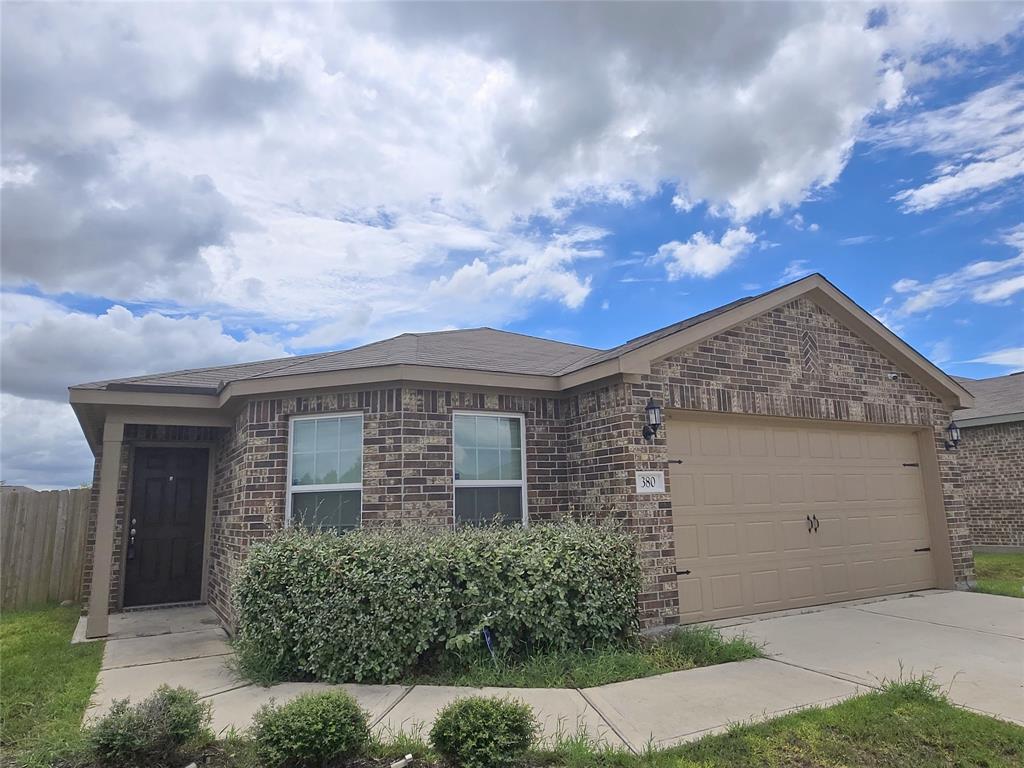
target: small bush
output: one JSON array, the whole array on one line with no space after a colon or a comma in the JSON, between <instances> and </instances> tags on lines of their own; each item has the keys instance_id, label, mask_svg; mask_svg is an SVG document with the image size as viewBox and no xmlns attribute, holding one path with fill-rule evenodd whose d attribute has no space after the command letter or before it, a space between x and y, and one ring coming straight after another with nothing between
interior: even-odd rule
<instances>
[{"instance_id":1,"label":"small bush","mask_svg":"<svg viewBox=\"0 0 1024 768\"><path fill-rule=\"evenodd\" d=\"M470 529L430 534L419 531L359 531L341 536L288 530L254 547L240 570L234 593L238 619L237 648L240 670L261 681L313 678L333 682L391 682L405 675L423 658L436 658L442 651L468 652L482 647L481 628L489 626L499 655L519 658L535 652L603 647L636 633L636 599L641 583L639 562L633 538L608 526L565 523L522 527Z\"/></svg>"},{"instance_id":2,"label":"small bush","mask_svg":"<svg viewBox=\"0 0 1024 768\"><path fill-rule=\"evenodd\" d=\"M115 701L109 712L87 731L87 741L97 763L114 768L169 766L183 765L214 738L209 729L211 710L209 703L200 702L195 691L163 685L149 697L137 705L132 705L127 699Z\"/></svg>"},{"instance_id":3,"label":"small bush","mask_svg":"<svg viewBox=\"0 0 1024 768\"><path fill-rule=\"evenodd\" d=\"M254 715L252 735L263 763L270 768L284 768L289 765L310 768L325 766L332 762L362 754L370 738L367 716L350 695L342 690L322 693L302 695L283 705L265 705Z\"/></svg>"},{"instance_id":4,"label":"small bush","mask_svg":"<svg viewBox=\"0 0 1024 768\"><path fill-rule=\"evenodd\" d=\"M430 734L431 743L440 754L455 764L464 768L497 768L514 765L522 761L538 732L538 724L530 707L520 702L486 697L468 697L453 702L442 709L438 714Z\"/></svg>"}]
</instances>

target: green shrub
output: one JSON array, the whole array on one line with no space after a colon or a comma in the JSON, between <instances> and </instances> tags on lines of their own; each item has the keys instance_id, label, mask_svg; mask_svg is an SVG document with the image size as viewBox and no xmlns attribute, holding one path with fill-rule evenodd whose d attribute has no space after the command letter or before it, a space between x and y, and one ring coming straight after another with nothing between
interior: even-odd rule
<instances>
[{"instance_id":1,"label":"green shrub","mask_svg":"<svg viewBox=\"0 0 1024 768\"><path fill-rule=\"evenodd\" d=\"M304 694L283 705L265 705L253 717L252 735L263 764L270 768L283 768L287 766L301 766L305 768L318 768L342 759L356 756L364 752L370 736L367 716L350 695L342 690L322 693Z\"/></svg>"},{"instance_id":2,"label":"green shrub","mask_svg":"<svg viewBox=\"0 0 1024 768\"><path fill-rule=\"evenodd\" d=\"M499 768L520 763L537 735L538 724L529 705L514 701L483 697L468 697L451 702L439 712L430 733L431 743L440 754L456 765L466 768Z\"/></svg>"},{"instance_id":3,"label":"green shrub","mask_svg":"<svg viewBox=\"0 0 1024 768\"><path fill-rule=\"evenodd\" d=\"M241 670L258 678L390 682L404 675L425 656L482 646L481 628L490 627L497 652L512 658L534 652L600 647L633 635L636 629L636 598L641 582L639 563L633 538L608 526L563 523L520 527L471 529L428 534L421 531L358 531L342 536L286 531L253 548L236 579L235 602L238 618L237 648Z\"/></svg>"},{"instance_id":4,"label":"green shrub","mask_svg":"<svg viewBox=\"0 0 1024 768\"><path fill-rule=\"evenodd\" d=\"M208 727L211 719L210 703L200 702L195 691L163 685L140 704L132 705L127 699L115 701L108 713L87 730L87 742L97 764L114 768L169 766L183 765L214 738Z\"/></svg>"}]
</instances>

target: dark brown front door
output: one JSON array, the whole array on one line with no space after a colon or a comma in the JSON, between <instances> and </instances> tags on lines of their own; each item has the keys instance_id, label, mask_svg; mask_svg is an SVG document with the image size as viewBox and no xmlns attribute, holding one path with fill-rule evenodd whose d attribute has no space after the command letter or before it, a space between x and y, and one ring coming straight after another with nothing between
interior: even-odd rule
<instances>
[{"instance_id":1,"label":"dark brown front door","mask_svg":"<svg viewBox=\"0 0 1024 768\"><path fill-rule=\"evenodd\" d=\"M208 449L170 448L139 448L135 450L130 515L125 531L127 542L124 605L131 606L198 601L201 593L208 472Z\"/></svg>"}]
</instances>

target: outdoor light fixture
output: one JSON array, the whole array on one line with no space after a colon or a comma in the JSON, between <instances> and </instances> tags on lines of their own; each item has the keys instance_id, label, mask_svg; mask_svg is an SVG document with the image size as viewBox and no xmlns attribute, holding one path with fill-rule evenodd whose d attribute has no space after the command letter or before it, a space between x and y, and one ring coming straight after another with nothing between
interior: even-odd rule
<instances>
[{"instance_id":1,"label":"outdoor light fixture","mask_svg":"<svg viewBox=\"0 0 1024 768\"><path fill-rule=\"evenodd\" d=\"M642 434L645 440L652 442L662 424L662 413L661 408L652 396L645 407L646 422L643 429Z\"/></svg>"},{"instance_id":2,"label":"outdoor light fixture","mask_svg":"<svg viewBox=\"0 0 1024 768\"><path fill-rule=\"evenodd\" d=\"M961 438L960 433L960 429L955 421L951 421L947 428L948 440L945 441L945 450L954 450L958 447Z\"/></svg>"}]
</instances>

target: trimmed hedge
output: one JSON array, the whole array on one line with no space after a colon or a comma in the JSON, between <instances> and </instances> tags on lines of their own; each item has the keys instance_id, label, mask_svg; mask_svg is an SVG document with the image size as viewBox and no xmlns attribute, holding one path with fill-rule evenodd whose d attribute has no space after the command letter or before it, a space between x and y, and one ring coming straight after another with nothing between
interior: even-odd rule
<instances>
[{"instance_id":1,"label":"trimmed hedge","mask_svg":"<svg viewBox=\"0 0 1024 768\"><path fill-rule=\"evenodd\" d=\"M503 768L520 764L539 732L539 724L530 706L521 702L493 697L472 696L454 701L440 710L430 733L430 740L435 749L452 764L464 768Z\"/></svg>"},{"instance_id":2,"label":"trimmed hedge","mask_svg":"<svg viewBox=\"0 0 1024 768\"><path fill-rule=\"evenodd\" d=\"M310 768L320 768L363 753L370 738L367 714L361 709L353 697L344 690L304 694L282 705L271 703L260 708L254 716L251 733L263 765L269 768L282 768L288 766L302 766Z\"/></svg>"},{"instance_id":3,"label":"trimmed hedge","mask_svg":"<svg viewBox=\"0 0 1024 768\"><path fill-rule=\"evenodd\" d=\"M470 529L443 532L362 530L341 536L290 529L254 546L238 574L234 596L238 619L237 649L242 669L264 679L318 679L333 682L391 682L408 672L426 655L482 644L481 629L489 626L497 653L514 656L540 651L601 647L634 634L637 625L636 600L642 579L634 539L610 526L561 523L521 527Z\"/></svg>"}]
</instances>

